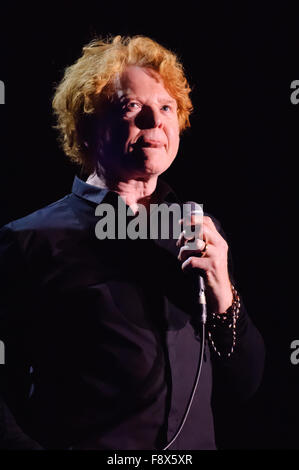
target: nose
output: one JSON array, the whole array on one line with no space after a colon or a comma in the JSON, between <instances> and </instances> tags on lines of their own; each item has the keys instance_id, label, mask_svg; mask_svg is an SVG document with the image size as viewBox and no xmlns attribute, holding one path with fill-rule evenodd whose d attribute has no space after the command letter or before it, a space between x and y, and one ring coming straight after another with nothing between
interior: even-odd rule
<instances>
[{"instance_id":1,"label":"nose","mask_svg":"<svg viewBox=\"0 0 299 470\"><path fill-rule=\"evenodd\" d=\"M141 129L157 128L161 128L162 126L162 122L161 115L158 109L155 108L151 106L143 106L142 110L137 114L135 124Z\"/></svg>"}]
</instances>

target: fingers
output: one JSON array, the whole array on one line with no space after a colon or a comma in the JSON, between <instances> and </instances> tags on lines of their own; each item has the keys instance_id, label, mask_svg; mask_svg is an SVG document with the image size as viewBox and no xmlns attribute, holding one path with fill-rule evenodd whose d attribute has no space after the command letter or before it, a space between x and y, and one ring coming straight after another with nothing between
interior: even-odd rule
<instances>
[{"instance_id":1,"label":"fingers","mask_svg":"<svg viewBox=\"0 0 299 470\"><path fill-rule=\"evenodd\" d=\"M226 258L228 247L227 243L217 230L211 218L206 216L192 215L187 224L185 225L195 225L196 230L194 232L183 230L180 235L177 241L177 246L180 247L178 258L182 263L182 270L187 269L192 267L205 270L206 269L210 270L215 260L220 261ZM201 222L200 227L199 226L199 221ZM204 256L202 256L204 250Z\"/></svg>"},{"instance_id":2,"label":"fingers","mask_svg":"<svg viewBox=\"0 0 299 470\"><path fill-rule=\"evenodd\" d=\"M191 246L187 243L181 247L179 253L178 258L180 261L184 261L187 257L198 255L202 253L202 252L206 247L206 242L200 239L195 239L191 244Z\"/></svg>"},{"instance_id":3,"label":"fingers","mask_svg":"<svg viewBox=\"0 0 299 470\"><path fill-rule=\"evenodd\" d=\"M225 241L221 236L217 230L211 218L206 216L202 217L200 216L192 215L191 220L186 223L187 226L193 225L197 227L191 238L191 233L187 235L185 230L182 231L176 243L180 247L184 246L190 240L196 238L202 239L210 244L216 245ZM201 227L198 225L200 220Z\"/></svg>"},{"instance_id":4,"label":"fingers","mask_svg":"<svg viewBox=\"0 0 299 470\"><path fill-rule=\"evenodd\" d=\"M200 270L205 279L205 282L209 299L209 304L213 311L224 312L232 302L232 298L227 262L227 257L228 247L227 243L217 230L211 218L193 215L189 219L178 239L177 244L180 248L178 258L182 263L181 267L183 271ZM198 229L197 231L201 236L191 235L192 231L185 228L189 225L194 225L197 230L200 225L201 233Z\"/></svg>"},{"instance_id":5,"label":"fingers","mask_svg":"<svg viewBox=\"0 0 299 470\"><path fill-rule=\"evenodd\" d=\"M206 258L199 258L194 256L190 256L183 262L182 267L182 268L184 271L190 269L200 269L204 271L207 271L209 268L209 260Z\"/></svg>"},{"instance_id":6,"label":"fingers","mask_svg":"<svg viewBox=\"0 0 299 470\"><path fill-rule=\"evenodd\" d=\"M207 225L212 229L218 232L215 225L213 221L210 217L206 216L203 216L203 219L206 224Z\"/></svg>"},{"instance_id":7,"label":"fingers","mask_svg":"<svg viewBox=\"0 0 299 470\"><path fill-rule=\"evenodd\" d=\"M203 242L202 243L198 249L188 249L188 245L181 247L178 257L179 260L184 262L187 259L191 257L195 257L199 258L202 254L202 256L201 260L204 256L205 259L213 259L218 256L218 248L210 244L206 244L206 243L199 240L199 242ZM204 249L204 254L203 252Z\"/></svg>"}]
</instances>

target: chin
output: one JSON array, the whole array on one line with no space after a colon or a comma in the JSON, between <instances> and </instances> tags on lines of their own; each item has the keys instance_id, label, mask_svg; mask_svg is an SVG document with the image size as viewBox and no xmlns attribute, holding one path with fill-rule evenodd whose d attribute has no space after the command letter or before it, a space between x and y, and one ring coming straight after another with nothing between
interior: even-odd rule
<instances>
[{"instance_id":1,"label":"chin","mask_svg":"<svg viewBox=\"0 0 299 470\"><path fill-rule=\"evenodd\" d=\"M161 165L161 162L152 163L148 162L145 162L143 169L144 174L151 175L156 175L158 176L165 172L170 165Z\"/></svg>"},{"instance_id":2,"label":"chin","mask_svg":"<svg viewBox=\"0 0 299 470\"><path fill-rule=\"evenodd\" d=\"M169 167L172 163L173 159L170 159L169 156L164 153L158 152L154 155L151 148L149 152L142 152L142 154L135 154L133 159L131 161L131 172L135 170L138 174L138 176L147 176L154 175L158 176L165 172Z\"/></svg>"},{"instance_id":3,"label":"chin","mask_svg":"<svg viewBox=\"0 0 299 470\"><path fill-rule=\"evenodd\" d=\"M171 160L164 155L163 156L159 155L144 160L143 165L146 172L156 174L161 174L167 170L173 161Z\"/></svg>"}]
</instances>

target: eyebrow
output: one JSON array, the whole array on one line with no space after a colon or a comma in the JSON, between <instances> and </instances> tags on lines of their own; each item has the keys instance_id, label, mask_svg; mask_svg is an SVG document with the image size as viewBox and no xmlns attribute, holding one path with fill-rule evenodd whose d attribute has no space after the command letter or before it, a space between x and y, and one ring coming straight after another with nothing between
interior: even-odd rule
<instances>
[{"instance_id":1,"label":"eyebrow","mask_svg":"<svg viewBox=\"0 0 299 470\"><path fill-rule=\"evenodd\" d=\"M177 104L176 100L174 98L168 97L164 97L166 98L158 98L158 102L163 103L161 102L166 103Z\"/></svg>"},{"instance_id":2,"label":"eyebrow","mask_svg":"<svg viewBox=\"0 0 299 470\"><path fill-rule=\"evenodd\" d=\"M177 102L174 98L170 97L160 97L156 100L160 103L169 104L177 104ZM126 100L135 99L142 102L143 100L139 97L136 95L132 94L131 95L130 92L123 94L120 99L120 101Z\"/></svg>"}]
</instances>

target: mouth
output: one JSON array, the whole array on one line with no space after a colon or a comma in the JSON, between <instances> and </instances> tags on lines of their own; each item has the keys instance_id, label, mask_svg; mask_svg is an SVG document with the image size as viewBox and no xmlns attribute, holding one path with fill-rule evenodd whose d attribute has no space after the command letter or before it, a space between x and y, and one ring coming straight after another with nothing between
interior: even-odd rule
<instances>
[{"instance_id":1,"label":"mouth","mask_svg":"<svg viewBox=\"0 0 299 470\"><path fill-rule=\"evenodd\" d=\"M150 148L163 148L165 145L162 141L158 140L148 139L140 138L136 143L132 144L133 149Z\"/></svg>"}]
</instances>

